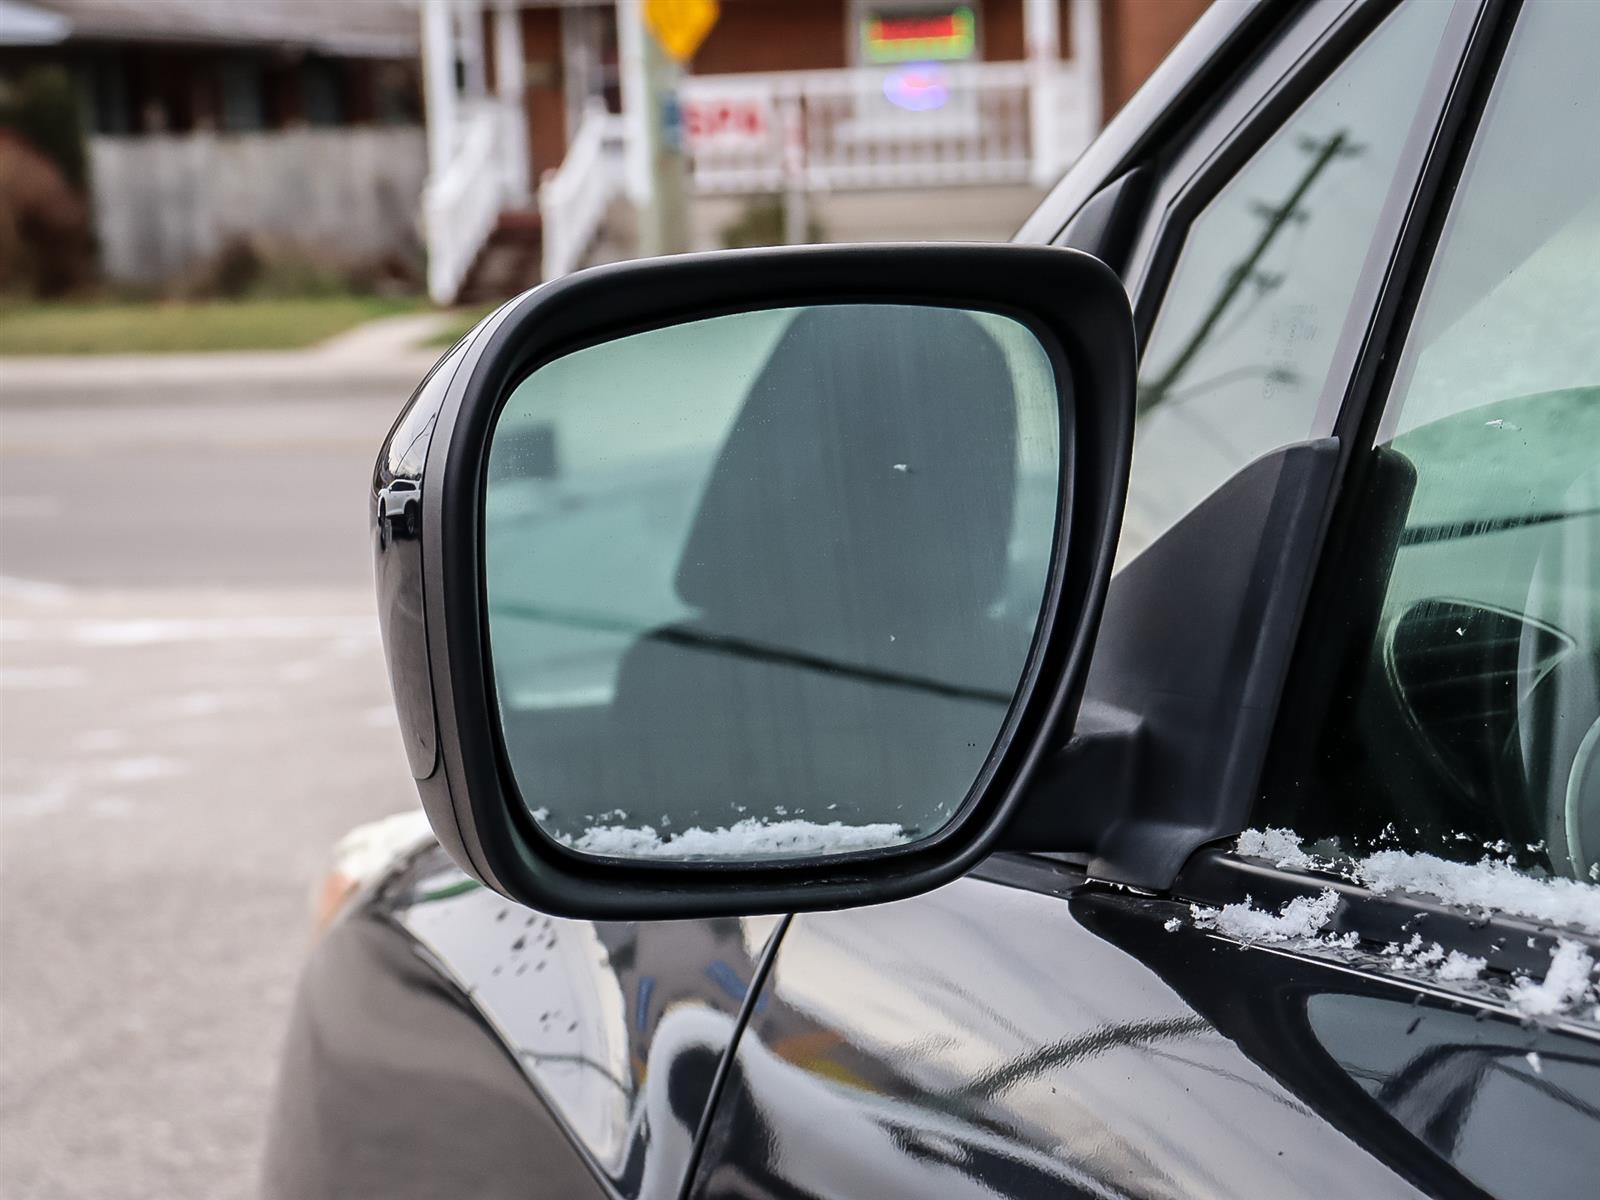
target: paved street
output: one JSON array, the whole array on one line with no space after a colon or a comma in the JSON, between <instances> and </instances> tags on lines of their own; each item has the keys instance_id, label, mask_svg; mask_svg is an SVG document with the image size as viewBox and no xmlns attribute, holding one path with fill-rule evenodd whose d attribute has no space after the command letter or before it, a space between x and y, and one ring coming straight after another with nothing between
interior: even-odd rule
<instances>
[{"instance_id":1,"label":"paved street","mask_svg":"<svg viewBox=\"0 0 1600 1200\"><path fill-rule=\"evenodd\" d=\"M415 804L392 717L371 604L364 493L373 453L406 391L328 376L324 389L257 380L242 386L164 389L130 369L126 388L93 379L83 392L16 387L0 359L0 915L0 1194L12 1200L46 1197L252 1197L270 1088L296 972L310 936L310 897L332 842L350 826Z\"/></svg>"}]
</instances>

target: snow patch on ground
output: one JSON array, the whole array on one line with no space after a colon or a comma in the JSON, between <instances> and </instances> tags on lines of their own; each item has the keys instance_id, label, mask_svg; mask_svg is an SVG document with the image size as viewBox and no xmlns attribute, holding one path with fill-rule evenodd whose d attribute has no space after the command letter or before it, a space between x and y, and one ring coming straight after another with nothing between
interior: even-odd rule
<instances>
[{"instance_id":1,"label":"snow patch on ground","mask_svg":"<svg viewBox=\"0 0 1600 1200\"><path fill-rule=\"evenodd\" d=\"M133 783L151 781L177 776L185 773L186 767L182 762L168 757L151 755L117 759L106 765L101 772L104 779L118 783Z\"/></svg>"},{"instance_id":2,"label":"snow patch on ground","mask_svg":"<svg viewBox=\"0 0 1600 1200\"><path fill-rule=\"evenodd\" d=\"M749 818L728 827L713 829L694 827L669 836L661 834L652 826L635 827L620 825L594 826L577 836L554 834L559 842L581 852L620 857L690 859L753 859L841 853L899 845L907 839L903 827L892 822L850 826L838 821L825 824L796 819L770 822Z\"/></svg>"},{"instance_id":3,"label":"snow patch on ground","mask_svg":"<svg viewBox=\"0 0 1600 1200\"><path fill-rule=\"evenodd\" d=\"M69 666L49 667L10 667L0 668L0 689L11 690L36 690L77 688L88 682L87 673L81 668Z\"/></svg>"},{"instance_id":4,"label":"snow patch on ground","mask_svg":"<svg viewBox=\"0 0 1600 1200\"><path fill-rule=\"evenodd\" d=\"M356 827L344 835L333 850L333 872L357 884L363 884L386 870L403 855L432 839L433 835L424 812L420 808L399 813Z\"/></svg>"},{"instance_id":5,"label":"snow patch on ground","mask_svg":"<svg viewBox=\"0 0 1600 1200\"><path fill-rule=\"evenodd\" d=\"M1313 937L1328 923L1339 901L1338 894L1329 888L1314 897L1302 896L1286 902L1276 913L1256 906L1250 896L1242 903L1229 904L1219 909L1191 905L1191 915L1197 927L1214 930L1246 943L1291 941Z\"/></svg>"}]
</instances>

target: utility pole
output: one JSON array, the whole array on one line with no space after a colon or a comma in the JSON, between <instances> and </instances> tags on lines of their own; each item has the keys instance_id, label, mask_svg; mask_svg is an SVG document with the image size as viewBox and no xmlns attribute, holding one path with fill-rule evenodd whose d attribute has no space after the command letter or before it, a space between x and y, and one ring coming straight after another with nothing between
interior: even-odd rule
<instances>
[{"instance_id":1,"label":"utility pole","mask_svg":"<svg viewBox=\"0 0 1600 1200\"><path fill-rule=\"evenodd\" d=\"M619 31L626 103L635 110L629 125L630 139L637 139L630 181L639 219L640 252L645 256L679 253L689 250L688 217L688 171L678 93L682 71L679 63L666 54L645 21L645 6L642 0L623 0L618 5L618 21L628 27Z\"/></svg>"},{"instance_id":2,"label":"utility pole","mask_svg":"<svg viewBox=\"0 0 1600 1200\"><path fill-rule=\"evenodd\" d=\"M1166 400L1193 360L1207 343L1224 313L1247 284L1254 282L1265 290L1276 286L1279 280L1258 275L1257 268L1278 235L1288 224L1306 221L1309 214L1300 206L1316 180L1335 159L1357 156L1363 152L1361 147L1352 144L1346 130L1339 130L1323 141L1302 137L1297 148L1312 155L1312 160L1285 200L1277 206L1260 203L1254 206L1256 214L1264 219L1265 225L1256 242L1226 276L1217 297L1162 375L1140 387L1136 402L1137 412L1142 413Z\"/></svg>"}]
</instances>

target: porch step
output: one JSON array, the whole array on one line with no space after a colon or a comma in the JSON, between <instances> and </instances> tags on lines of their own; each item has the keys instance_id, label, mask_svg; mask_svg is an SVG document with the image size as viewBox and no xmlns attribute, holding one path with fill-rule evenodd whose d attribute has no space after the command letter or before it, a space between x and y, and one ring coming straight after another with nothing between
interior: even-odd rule
<instances>
[{"instance_id":1,"label":"porch step","mask_svg":"<svg viewBox=\"0 0 1600 1200\"><path fill-rule=\"evenodd\" d=\"M486 243L479 252L458 293L457 302L461 304L484 304L508 298L538 283L540 279L542 241L540 215L536 209L502 211Z\"/></svg>"}]
</instances>

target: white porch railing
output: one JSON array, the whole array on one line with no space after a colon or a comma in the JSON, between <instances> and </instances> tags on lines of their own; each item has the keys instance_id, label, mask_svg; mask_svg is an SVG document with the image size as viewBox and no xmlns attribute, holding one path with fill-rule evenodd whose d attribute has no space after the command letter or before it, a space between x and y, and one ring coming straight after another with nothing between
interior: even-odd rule
<instances>
[{"instance_id":1,"label":"white porch railing","mask_svg":"<svg viewBox=\"0 0 1600 1200\"><path fill-rule=\"evenodd\" d=\"M609 113L598 99L590 101L560 167L544 172L538 193L542 235L542 279L552 279L576 269L602 229L610 205L621 193L623 185L623 117Z\"/></svg>"},{"instance_id":2,"label":"white porch railing","mask_svg":"<svg viewBox=\"0 0 1600 1200\"><path fill-rule=\"evenodd\" d=\"M1038 84L1037 67L1024 62L951 64L917 71L869 69L691 77L683 79L680 92L693 189L702 194L810 193L879 188L1015 183L1036 180L1040 162L1064 166L1087 146L1095 131L1093 83L1074 62L1061 63L1047 81L1056 119L1042 123L1031 93ZM500 105L484 101L462 112L460 137L447 167L427 189L430 294L441 304L453 299L507 199L506 159L525 152ZM554 278L580 267L625 185L625 120L594 101L585 113L560 167L544 173L539 190L543 279Z\"/></svg>"},{"instance_id":3,"label":"white porch railing","mask_svg":"<svg viewBox=\"0 0 1600 1200\"><path fill-rule=\"evenodd\" d=\"M1094 120L1088 80L1074 61L1058 64L1050 81L1058 114L1051 128L1034 128L1029 97L1038 75L1026 61L689 77L683 80L681 93L694 187L700 193L759 193L800 187L809 192L1028 181L1040 156L1060 165L1071 161L1092 139Z\"/></svg>"},{"instance_id":4,"label":"white porch railing","mask_svg":"<svg viewBox=\"0 0 1600 1200\"><path fill-rule=\"evenodd\" d=\"M446 304L453 302L475 259L489 237L502 210L513 200L514 183L505 165L514 156L523 155L514 114L503 102L486 99L464 104L458 115L452 151L445 166L430 176L423 202L428 254L428 291L435 303Z\"/></svg>"}]
</instances>

